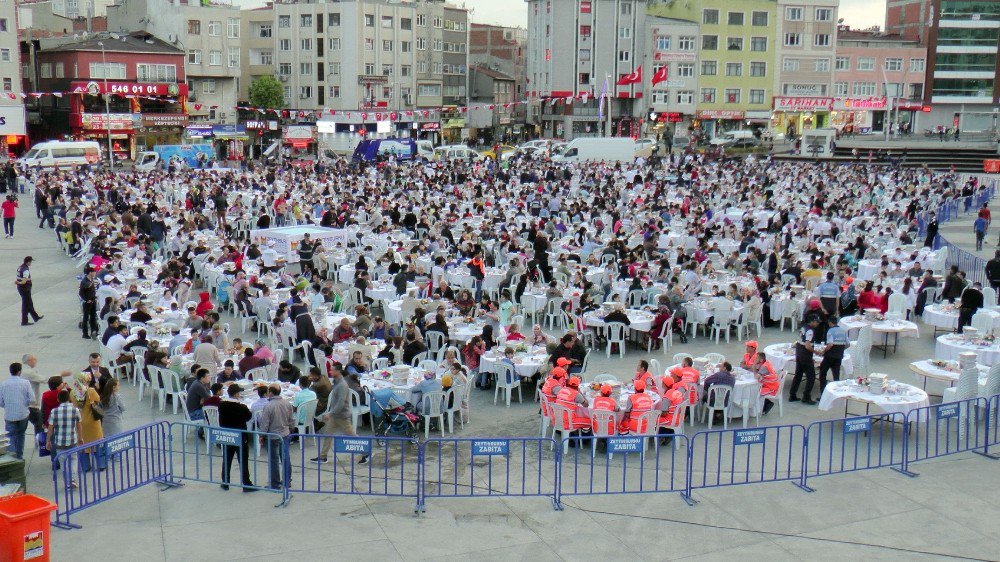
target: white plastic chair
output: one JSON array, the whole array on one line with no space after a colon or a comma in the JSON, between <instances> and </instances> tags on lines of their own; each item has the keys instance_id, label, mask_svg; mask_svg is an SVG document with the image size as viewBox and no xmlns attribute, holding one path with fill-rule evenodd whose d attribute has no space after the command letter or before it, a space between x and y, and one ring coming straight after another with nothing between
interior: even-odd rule
<instances>
[{"instance_id":1,"label":"white plastic chair","mask_svg":"<svg viewBox=\"0 0 1000 562\"><path fill-rule=\"evenodd\" d=\"M977 330L979 334L988 335L993 332L993 319L989 312L984 309L979 309L973 316L971 320L971 326Z\"/></svg>"},{"instance_id":2,"label":"white plastic chair","mask_svg":"<svg viewBox=\"0 0 1000 562\"><path fill-rule=\"evenodd\" d=\"M997 295L995 290L991 287L982 287L982 293L984 297L984 308L989 309L994 309L997 305Z\"/></svg>"},{"instance_id":3,"label":"white plastic chair","mask_svg":"<svg viewBox=\"0 0 1000 562\"><path fill-rule=\"evenodd\" d=\"M522 395L520 382L520 378L512 367L504 362L500 361L496 363L497 384L495 388L494 403L495 405L502 389L504 393L507 407L510 407L511 398L515 388L518 394L518 402L522 403Z\"/></svg>"},{"instance_id":4,"label":"white plastic chair","mask_svg":"<svg viewBox=\"0 0 1000 562\"><path fill-rule=\"evenodd\" d=\"M723 428L728 430L729 407L729 403L732 387L721 385L713 385L708 389L707 399L704 404L703 417L703 421L707 417L709 431L713 428L714 416L715 412L722 412L723 416Z\"/></svg>"},{"instance_id":5,"label":"white plastic chair","mask_svg":"<svg viewBox=\"0 0 1000 562\"><path fill-rule=\"evenodd\" d=\"M425 336L428 352L436 354L445 346L445 337L443 333L435 330L431 330L426 332Z\"/></svg>"},{"instance_id":6,"label":"white plastic chair","mask_svg":"<svg viewBox=\"0 0 1000 562\"><path fill-rule=\"evenodd\" d=\"M454 422L456 417L458 418L461 426L464 430L464 421L461 415L461 407L462 397L464 393L464 385L455 385L445 392L444 413L447 418L449 426L449 433L454 434Z\"/></svg>"},{"instance_id":7,"label":"white plastic chair","mask_svg":"<svg viewBox=\"0 0 1000 562\"><path fill-rule=\"evenodd\" d=\"M200 425L206 425L205 419L196 420L191 418L186 406L186 404L182 409L184 420L187 423L183 425L182 435L184 440L186 441L189 429L191 429L189 424ZM181 391L176 394L175 403L182 400L186 403L187 395L187 391Z\"/></svg>"},{"instance_id":8,"label":"white plastic chair","mask_svg":"<svg viewBox=\"0 0 1000 562\"><path fill-rule=\"evenodd\" d=\"M306 440L305 435L314 431L314 421L318 400L314 399L304 402L298 406L299 411L305 414L304 417L306 421L303 423L297 423L297 430L299 437L300 450L303 450Z\"/></svg>"},{"instance_id":9,"label":"white plastic chair","mask_svg":"<svg viewBox=\"0 0 1000 562\"><path fill-rule=\"evenodd\" d=\"M556 329L556 326L563 323L562 312L562 305L564 301L562 298L552 298L547 303L545 307L545 319L548 324L550 330ZM562 329L567 329L568 327L562 325Z\"/></svg>"},{"instance_id":10,"label":"white plastic chair","mask_svg":"<svg viewBox=\"0 0 1000 562\"><path fill-rule=\"evenodd\" d=\"M546 395L539 392L538 394L541 412L540 429L540 436L544 438L547 435L547 431L551 423L551 418L552 414L551 407L551 403Z\"/></svg>"},{"instance_id":11,"label":"white plastic chair","mask_svg":"<svg viewBox=\"0 0 1000 562\"><path fill-rule=\"evenodd\" d=\"M693 359L693 355L686 353L678 353L673 356L672 360L675 365L680 365L685 358L689 358Z\"/></svg>"},{"instance_id":12,"label":"white plastic chair","mask_svg":"<svg viewBox=\"0 0 1000 562\"><path fill-rule=\"evenodd\" d=\"M785 385L789 377L788 372L783 370L779 374L779 383L777 392L775 396L769 397L777 404L779 412L779 418L783 416L784 390Z\"/></svg>"},{"instance_id":13,"label":"white plastic chair","mask_svg":"<svg viewBox=\"0 0 1000 562\"><path fill-rule=\"evenodd\" d=\"M660 429L668 429L673 430L673 436L684 435L684 425L683 421L684 409L678 405L669 419L664 422L660 422L658 417L656 421L656 432L658 436ZM671 446L676 449L680 440L678 439L671 439ZM659 446L659 436L653 441L657 450Z\"/></svg>"},{"instance_id":14,"label":"white plastic chair","mask_svg":"<svg viewBox=\"0 0 1000 562\"><path fill-rule=\"evenodd\" d=\"M747 427L747 419L752 416L756 418L757 425L759 425L759 406L760 400L761 383L755 382L744 388L742 398L740 405L742 409L743 427Z\"/></svg>"},{"instance_id":15,"label":"white plastic chair","mask_svg":"<svg viewBox=\"0 0 1000 562\"><path fill-rule=\"evenodd\" d=\"M893 293L888 300L888 308L885 317L889 320L904 320L906 315L906 297L900 293Z\"/></svg>"},{"instance_id":16,"label":"white plastic chair","mask_svg":"<svg viewBox=\"0 0 1000 562\"><path fill-rule=\"evenodd\" d=\"M668 348L672 348L673 331L672 329L673 319L671 318L664 322L659 333L654 335L649 338L647 348L647 353L651 352L654 337L659 340L664 354L666 356Z\"/></svg>"},{"instance_id":17,"label":"white plastic chair","mask_svg":"<svg viewBox=\"0 0 1000 562\"><path fill-rule=\"evenodd\" d=\"M360 395L356 391L348 389L350 390L350 398L352 421L353 428L359 428L363 415L370 414L370 406L361 403Z\"/></svg>"},{"instance_id":18,"label":"white plastic chair","mask_svg":"<svg viewBox=\"0 0 1000 562\"><path fill-rule=\"evenodd\" d=\"M782 314L779 327L780 331L784 331L785 319L789 320L791 330L795 332L798 322L799 306L797 301L792 299L786 299L783 303Z\"/></svg>"},{"instance_id":19,"label":"white plastic chair","mask_svg":"<svg viewBox=\"0 0 1000 562\"><path fill-rule=\"evenodd\" d=\"M592 445L592 458L594 458L596 453L597 438L615 436L616 434L615 412L608 410L592 410L591 415L591 425L593 434ZM609 453L609 459L614 455Z\"/></svg>"},{"instance_id":20,"label":"white plastic chair","mask_svg":"<svg viewBox=\"0 0 1000 562\"><path fill-rule=\"evenodd\" d=\"M443 402L446 396L444 392L429 392L422 395L422 406L420 414L424 420L425 432L425 439L429 438L430 419L437 418L439 425L439 429L442 437L444 437L444 430L445 416L443 406Z\"/></svg>"},{"instance_id":21,"label":"white plastic chair","mask_svg":"<svg viewBox=\"0 0 1000 562\"><path fill-rule=\"evenodd\" d=\"M707 353L705 356L706 360L713 364L720 365L725 361L725 357L723 354L712 352L714 353Z\"/></svg>"},{"instance_id":22,"label":"white plastic chair","mask_svg":"<svg viewBox=\"0 0 1000 562\"><path fill-rule=\"evenodd\" d=\"M438 367L438 363L432 359L425 359L421 360L417 366L417 369L421 370L426 371L436 372Z\"/></svg>"},{"instance_id":23,"label":"white plastic chair","mask_svg":"<svg viewBox=\"0 0 1000 562\"><path fill-rule=\"evenodd\" d=\"M378 357L373 359L371 363L371 371L375 372L383 370L388 369L389 365L389 359L385 357Z\"/></svg>"},{"instance_id":24,"label":"white plastic chair","mask_svg":"<svg viewBox=\"0 0 1000 562\"><path fill-rule=\"evenodd\" d=\"M576 430L573 425L572 421L573 413L570 409L553 401L549 403L549 407L552 413L552 439L555 439L557 433L560 433L560 439L563 444L563 455L568 451L568 441L565 440Z\"/></svg>"},{"instance_id":25,"label":"white plastic chair","mask_svg":"<svg viewBox=\"0 0 1000 562\"><path fill-rule=\"evenodd\" d=\"M245 378L252 381L257 381L268 380L269 376L269 366L262 366L260 367L254 368L247 371L244 375Z\"/></svg>"},{"instance_id":26,"label":"white plastic chair","mask_svg":"<svg viewBox=\"0 0 1000 562\"><path fill-rule=\"evenodd\" d=\"M618 344L618 349L619 357L623 358L624 356L626 325L619 322L612 322L605 325L605 332L607 340L607 344L606 353L608 358L611 358L612 344Z\"/></svg>"},{"instance_id":27,"label":"white plastic chair","mask_svg":"<svg viewBox=\"0 0 1000 562\"><path fill-rule=\"evenodd\" d=\"M428 352L424 351L416 354L412 359L410 363L410 367L416 367L423 361L428 360L429 356ZM436 365L435 368L436 371Z\"/></svg>"}]
</instances>

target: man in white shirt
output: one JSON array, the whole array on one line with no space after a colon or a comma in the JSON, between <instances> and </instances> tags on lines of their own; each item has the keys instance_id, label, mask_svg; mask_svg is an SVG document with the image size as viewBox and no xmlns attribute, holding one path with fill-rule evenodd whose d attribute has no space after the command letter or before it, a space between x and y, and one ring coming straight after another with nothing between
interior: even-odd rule
<instances>
[{"instance_id":1,"label":"man in white shirt","mask_svg":"<svg viewBox=\"0 0 1000 562\"><path fill-rule=\"evenodd\" d=\"M266 249L261 254L262 271L276 271L280 269L279 261L282 261L278 253L274 248L274 242L268 242Z\"/></svg>"},{"instance_id":2,"label":"man in white shirt","mask_svg":"<svg viewBox=\"0 0 1000 562\"><path fill-rule=\"evenodd\" d=\"M111 336L106 345L109 350L112 357L120 357L127 342L128 328L124 325L118 326L118 328L116 333Z\"/></svg>"}]
</instances>

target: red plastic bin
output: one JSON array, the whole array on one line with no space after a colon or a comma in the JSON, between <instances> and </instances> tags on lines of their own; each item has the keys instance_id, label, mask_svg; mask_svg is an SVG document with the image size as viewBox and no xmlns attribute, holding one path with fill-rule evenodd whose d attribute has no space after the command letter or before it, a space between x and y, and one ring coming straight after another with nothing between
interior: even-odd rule
<instances>
[{"instance_id":1,"label":"red plastic bin","mask_svg":"<svg viewBox=\"0 0 1000 562\"><path fill-rule=\"evenodd\" d=\"M0 499L0 562L19 562L31 560L46 561L50 560L50 513L58 507L44 498L28 494L19 494Z\"/></svg>"}]
</instances>

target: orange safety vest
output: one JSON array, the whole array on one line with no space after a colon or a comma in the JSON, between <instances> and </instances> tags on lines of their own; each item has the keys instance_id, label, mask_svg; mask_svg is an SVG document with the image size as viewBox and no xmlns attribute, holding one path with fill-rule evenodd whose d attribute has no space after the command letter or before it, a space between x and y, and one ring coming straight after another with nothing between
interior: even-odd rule
<instances>
[{"instance_id":1,"label":"orange safety vest","mask_svg":"<svg viewBox=\"0 0 1000 562\"><path fill-rule=\"evenodd\" d=\"M680 379L680 382L684 382L697 383L700 377L699 371L692 367L676 367L670 371L670 374Z\"/></svg>"},{"instance_id":2,"label":"orange safety vest","mask_svg":"<svg viewBox=\"0 0 1000 562\"><path fill-rule=\"evenodd\" d=\"M575 399L579 393L578 389L567 386L561 389L556 397L556 403L569 409L571 413L575 412L576 408L578 405L575 401Z\"/></svg>"},{"instance_id":3,"label":"orange safety vest","mask_svg":"<svg viewBox=\"0 0 1000 562\"><path fill-rule=\"evenodd\" d=\"M640 374L637 373L634 378L633 381L643 380L646 384L647 390L655 390L657 387L654 379L651 373L647 371Z\"/></svg>"},{"instance_id":4,"label":"orange safety vest","mask_svg":"<svg viewBox=\"0 0 1000 562\"><path fill-rule=\"evenodd\" d=\"M593 399L592 410L595 411L599 410L606 411L614 411L617 406L617 402L613 398L605 396L598 396ZM615 419L612 417L606 429L606 433L611 434L615 434ZM598 428L595 424L592 429L596 432L600 431Z\"/></svg>"},{"instance_id":5,"label":"orange safety vest","mask_svg":"<svg viewBox=\"0 0 1000 562\"><path fill-rule=\"evenodd\" d=\"M683 424L684 417L683 404L683 399L678 401L671 401L668 409L662 412L659 417L658 422L662 424L666 424L670 423L678 407L682 407L682 411L678 423ZM664 400L668 400L665 397Z\"/></svg>"},{"instance_id":6,"label":"orange safety vest","mask_svg":"<svg viewBox=\"0 0 1000 562\"><path fill-rule=\"evenodd\" d=\"M745 353L741 365L748 368L752 366L756 358L756 353Z\"/></svg>"},{"instance_id":7,"label":"orange safety vest","mask_svg":"<svg viewBox=\"0 0 1000 562\"><path fill-rule=\"evenodd\" d=\"M653 401L651 397L644 393L636 393L631 395L628 399L631 404L631 409L629 414L629 418L635 420L639 418L643 414L651 410L653 406Z\"/></svg>"},{"instance_id":8,"label":"orange safety vest","mask_svg":"<svg viewBox=\"0 0 1000 562\"><path fill-rule=\"evenodd\" d=\"M553 392L553 388L559 384L559 382L555 377L550 377L545 380L542 387L541 392L551 401L555 399Z\"/></svg>"},{"instance_id":9,"label":"orange safety vest","mask_svg":"<svg viewBox=\"0 0 1000 562\"><path fill-rule=\"evenodd\" d=\"M777 394L779 384L779 380L777 375L774 371L770 361L766 360L758 367L762 385L761 392L761 396L773 396Z\"/></svg>"}]
</instances>

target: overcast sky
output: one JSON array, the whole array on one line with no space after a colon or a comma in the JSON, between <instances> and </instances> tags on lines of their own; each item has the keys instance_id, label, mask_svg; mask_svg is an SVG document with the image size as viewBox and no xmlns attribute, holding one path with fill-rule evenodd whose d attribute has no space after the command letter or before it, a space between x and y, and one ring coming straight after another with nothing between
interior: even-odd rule
<instances>
[{"instance_id":1,"label":"overcast sky","mask_svg":"<svg viewBox=\"0 0 1000 562\"><path fill-rule=\"evenodd\" d=\"M463 3L474 10L472 20L479 23L492 23L501 25L526 27L527 21L527 4L519 0L463 0L451 0L459 5ZM840 17L844 19L845 23L856 29L869 27L873 25L884 26L885 0L840 0Z\"/></svg>"}]
</instances>

